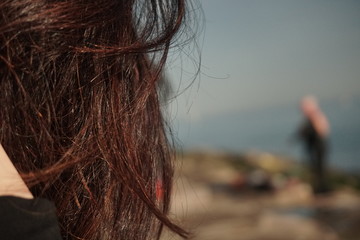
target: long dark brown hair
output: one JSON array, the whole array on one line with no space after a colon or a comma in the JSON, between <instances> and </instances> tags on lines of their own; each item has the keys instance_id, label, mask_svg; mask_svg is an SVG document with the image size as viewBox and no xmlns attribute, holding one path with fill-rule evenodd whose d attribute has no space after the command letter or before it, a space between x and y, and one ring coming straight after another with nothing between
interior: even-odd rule
<instances>
[{"instance_id":1,"label":"long dark brown hair","mask_svg":"<svg viewBox=\"0 0 360 240\"><path fill-rule=\"evenodd\" d=\"M169 220L168 215L172 174L171 155L159 103L157 82L161 75L168 51L182 26L187 6L184 0L2 0L0 4L0 109L1 143L35 196L47 198L55 203L62 233L64 239L152 239L160 236L164 225L185 238L187 233ZM161 194L156 194L161 188Z\"/></svg>"}]
</instances>

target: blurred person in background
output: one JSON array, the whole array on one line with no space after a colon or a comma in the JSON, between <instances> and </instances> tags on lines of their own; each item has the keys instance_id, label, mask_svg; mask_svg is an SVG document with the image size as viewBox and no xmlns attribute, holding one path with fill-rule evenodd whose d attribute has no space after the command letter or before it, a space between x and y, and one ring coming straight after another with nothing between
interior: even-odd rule
<instances>
[{"instance_id":1,"label":"blurred person in background","mask_svg":"<svg viewBox=\"0 0 360 240\"><path fill-rule=\"evenodd\" d=\"M313 187L314 193L323 193L328 191L329 189L326 178L326 170L328 150L328 140L330 131L330 127L327 119L325 115L321 110L318 103L317 99L313 96L305 96L300 102L300 108L302 112L305 119L298 131L298 137L303 143L307 158L311 171L311 182Z\"/></svg>"}]
</instances>

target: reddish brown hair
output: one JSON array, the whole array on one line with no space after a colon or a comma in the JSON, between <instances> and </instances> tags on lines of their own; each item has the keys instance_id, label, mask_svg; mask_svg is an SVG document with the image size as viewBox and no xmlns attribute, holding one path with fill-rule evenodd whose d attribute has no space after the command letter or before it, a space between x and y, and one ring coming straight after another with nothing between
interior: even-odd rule
<instances>
[{"instance_id":1,"label":"reddish brown hair","mask_svg":"<svg viewBox=\"0 0 360 240\"><path fill-rule=\"evenodd\" d=\"M56 204L60 223L64 239L150 239L160 236L163 225L185 237L186 233L167 218L171 188L172 171L169 146L158 101L157 83L174 37L181 27L185 12L185 0L36 0L3 0L0 4L0 88L1 92L0 103L1 143L35 196L48 198ZM161 182L162 190L161 199L156 198L156 182Z\"/></svg>"}]
</instances>

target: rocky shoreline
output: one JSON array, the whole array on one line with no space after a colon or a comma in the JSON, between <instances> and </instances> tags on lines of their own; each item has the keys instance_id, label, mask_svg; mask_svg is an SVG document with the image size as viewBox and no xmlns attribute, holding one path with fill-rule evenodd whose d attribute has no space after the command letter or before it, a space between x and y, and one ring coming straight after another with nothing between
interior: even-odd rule
<instances>
[{"instance_id":1,"label":"rocky shoreline","mask_svg":"<svg viewBox=\"0 0 360 240\"><path fill-rule=\"evenodd\" d=\"M267 153L254 152L243 154L232 154L206 151L208 152L194 152L178 155L176 177L171 214L174 219L191 232L194 240L293 240L351 240L360 239L360 211L359 178L335 171L331 172L329 180L333 190L325 194L315 195L307 181L308 173L305 167L286 157ZM176 236L168 233L161 239L180 239Z\"/></svg>"}]
</instances>

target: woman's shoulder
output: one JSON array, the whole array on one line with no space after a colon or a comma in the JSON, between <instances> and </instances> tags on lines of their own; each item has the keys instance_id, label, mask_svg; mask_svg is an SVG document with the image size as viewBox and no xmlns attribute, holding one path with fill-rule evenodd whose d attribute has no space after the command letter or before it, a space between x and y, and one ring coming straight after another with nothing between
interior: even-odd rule
<instances>
[{"instance_id":1,"label":"woman's shoulder","mask_svg":"<svg viewBox=\"0 0 360 240\"><path fill-rule=\"evenodd\" d=\"M33 198L33 196L17 171L13 164L0 144L0 240L42 240L49 239L60 240L61 238L56 212L55 204L43 198Z\"/></svg>"}]
</instances>

